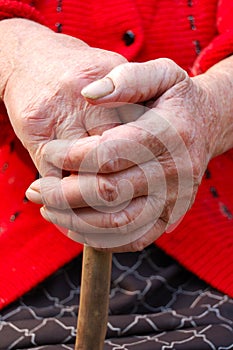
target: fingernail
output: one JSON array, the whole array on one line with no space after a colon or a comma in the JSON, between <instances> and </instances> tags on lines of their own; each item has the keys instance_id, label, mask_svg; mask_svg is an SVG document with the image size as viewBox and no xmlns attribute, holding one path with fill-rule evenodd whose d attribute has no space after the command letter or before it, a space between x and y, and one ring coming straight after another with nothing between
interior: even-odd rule
<instances>
[{"instance_id":1,"label":"fingernail","mask_svg":"<svg viewBox=\"0 0 233 350\"><path fill-rule=\"evenodd\" d=\"M52 221L53 220L53 216L49 210L44 207L42 207L41 209L40 207L40 212L43 218L48 221Z\"/></svg>"},{"instance_id":2,"label":"fingernail","mask_svg":"<svg viewBox=\"0 0 233 350\"><path fill-rule=\"evenodd\" d=\"M114 91L115 87L112 80L111 79L107 77L94 82L90 84L82 89L81 93L84 97L92 99L100 99L98 98L104 97L110 94Z\"/></svg>"},{"instance_id":3,"label":"fingernail","mask_svg":"<svg viewBox=\"0 0 233 350\"><path fill-rule=\"evenodd\" d=\"M41 194L37 191L36 191L29 187L26 192L26 197L31 201L38 204L42 204L43 202Z\"/></svg>"}]
</instances>

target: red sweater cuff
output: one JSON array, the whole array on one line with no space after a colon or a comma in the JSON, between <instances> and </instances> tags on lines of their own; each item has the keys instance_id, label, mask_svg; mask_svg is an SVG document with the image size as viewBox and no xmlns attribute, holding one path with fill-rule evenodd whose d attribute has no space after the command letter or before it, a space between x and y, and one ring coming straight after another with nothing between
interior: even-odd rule
<instances>
[{"instance_id":1,"label":"red sweater cuff","mask_svg":"<svg viewBox=\"0 0 233 350\"><path fill-rule=\"evenodd\" d=\"M229 31L216 37L201 53L196 60L194 64L193 69L192 71L194 75L200 74L204 72L210 68L212 66L227 57L233 54L233 30L229 30Z\"/></svg>"},{"instance_id":2,"label":"red sweater cuff","mask_svg":"<svg viewBox=\"0 0 233 350\"><path fill-rule=\"evenodd\" d=\"M45 22L43 17L38 10L37 10L32 6L24 1L4 0L0 0L0 20L9 18L13 18L18 17L32 20L43 24Z\"/></svg>"}]
</instances>

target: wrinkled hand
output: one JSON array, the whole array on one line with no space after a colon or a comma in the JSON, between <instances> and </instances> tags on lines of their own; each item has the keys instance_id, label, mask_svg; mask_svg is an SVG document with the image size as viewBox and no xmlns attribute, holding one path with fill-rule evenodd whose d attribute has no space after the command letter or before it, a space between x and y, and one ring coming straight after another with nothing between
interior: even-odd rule
<instances>
[{"instance_id":1,"label":"wrinkled hand","mask_svg":"<svg viewBox=\"0 0 233 350\"><path fill-rule=\"evenodd\" d=\"M212 111L209 91L201 79L192 79L172 61L165 59L160 59L142 64L127 63L117 67L103 79L84 88L82 93L90 103L98 105L118 106L122 120L127 123L106 131L102 135L85 138L71 145L68 140L65 145L53 140L56 151L52 154L50 150L52 143L47 147L48 161L55 165L76 173L61 180L54 177L45 178L32 184L27 194L30 200L45 204L41 212L46 219L54 223L68 228L73 239L79 240L100 248L108 248L113 251L131 251L140 250L151 243L180 219L192 205L199 185L211 155L211 133L208 139L208 116ZM119 102L142 103L139 105L119 105ZM128 121L132 112L133 122ZM61 154L66 154L61 160Z\"/></svg>"},{"instance_id":2,"label":"wrinkled hand","mask_svg":"<svg viewBox=\"0 0 233 350\"><path fill-rule=\"evenodd\" d=\"M52 139L78 139L87 135L101 134L105 130L120 123L117 112L113 109L107 112L101 107L96 108L87 103L81 96L80 92L83 87L95 79L102 77L115 66L126 61L120 55L102 50L91 48L80 40L61 34L57 34L45 27L29 21L18 19L13 19L0 24L0 31L4 24L8 35L8 41L13 45L14 49L6 48L6 57L10 54L6 83L3 93L3 99L7 109L9 117L17 135L29 152L35 164L42 175L49 174L58 175L62 172L46 162L43 156L44 148ZM49 151L54 152L52 146Z\"/></svg>"}]
</instances>

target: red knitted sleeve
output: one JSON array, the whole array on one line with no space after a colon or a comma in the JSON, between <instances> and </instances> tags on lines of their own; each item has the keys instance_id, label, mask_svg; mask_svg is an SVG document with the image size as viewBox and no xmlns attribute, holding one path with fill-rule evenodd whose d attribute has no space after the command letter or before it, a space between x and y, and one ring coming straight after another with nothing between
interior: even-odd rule
<instances>
[{"instance_id":1,"label":"red knitted sleeve","mask_svg":"<svg viewBox=\"0 0 233 350\"><path fill-rule=\"evenodd\" d=\"M205 72L209 68L218 62L227 57L233 54L233 0L219 0L218 9L216 18L218 31L217 35L210 43L201 53L196 60L193 67L193 73L196 75Z\"/></svg>"},{"instance_id":2,"label":"red knitted sleeve","mask_svg":"<svg viewBox=\"0 0 233 350\"><path fill-rule=\"evenodd\" d=\"M32 5L31 6L32 1L28 0L16 1L18 0L0 0L0 20L4 19L17 17L29 19L40 23L44 23L44 21L43 17L37 9Z\"/></svg>"},{"instance_id":3,"label":"red knitted sleeve","mask_svg":"<svg viewBox=\"0 0 233 350\"><path fill-rule=\"evenodd\" d=\"M32 1L28 0L16 1L18 0L0 0L0 20L10 18L18 17L28 19L44 24L45 22L44 18L40 13L35 7L31 5ZM3 104L0 102L0 120L1 136L3 136L3 140L4 142L8 141L14 137L13 130L10 126L9 119L8 119L6 110Z\"/></svg>"}]
</instances>

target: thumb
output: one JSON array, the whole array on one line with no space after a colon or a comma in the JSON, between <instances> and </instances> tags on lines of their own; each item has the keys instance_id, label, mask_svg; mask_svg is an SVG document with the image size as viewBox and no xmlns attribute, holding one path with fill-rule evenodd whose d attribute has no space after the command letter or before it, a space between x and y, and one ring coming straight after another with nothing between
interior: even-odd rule
<instances>
[{"instance_id":1,"label":"thumb","mask_svg":"<svg viewBox=\"0 0 233 350\"><path fill-rule=\"evenodd\" d=\"M143 63L126 63L119 65L114 68L103 78L93 82L82 89L81 93L90 103L95 104L112 102L135 103L142 102L161 95L173 86L187 78L188 74L172 60L164 58L154 60Z\"/></svg>"}]
</instances>

